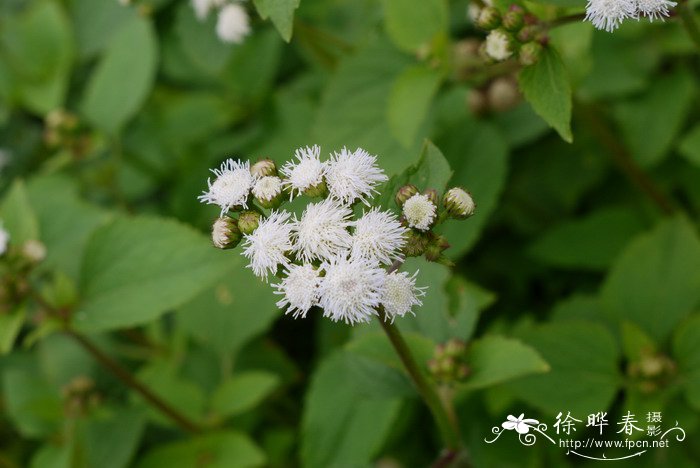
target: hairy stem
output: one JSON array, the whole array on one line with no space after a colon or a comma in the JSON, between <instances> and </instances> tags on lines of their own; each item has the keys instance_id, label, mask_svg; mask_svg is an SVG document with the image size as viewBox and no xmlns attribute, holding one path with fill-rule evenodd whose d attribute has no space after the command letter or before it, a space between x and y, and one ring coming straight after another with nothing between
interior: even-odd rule
<instances>
[{"instance_id":1,"label":"hairy stem","mask_svg":"<svg viewBox=\"0 0 700 468\"><path fill-rule=\"evenodd\" d=\"M688 0L680 0L676 10L677 14L687 33L698 49L700 49L700 28L696 19L693 11L689 5Z\"/></svg>"},{"instance_id":2,"label":"hairy stem","mask_svg":"<svg viewBox=\"0 0 700 468\"><path fill-rule=\"evenodd\" d=\"M390 341L400 358L410 377L424 401L429 408L437 424L444 442L448 450L454 451L460 448L461 444L457 422L454 417L450 417L444 405L435 389L428 381L420 369L403 337L397 327L389 321L382 317L379 321Z\"/></svg>"},{"instance_id":3,"label":"hairy stem","mask_svg":"<svg viewBox=\"0 0 700 468\"><path fill-rule=\"evenodd\" d=\"M172 420L180 427L187 432L194 433L202 432L200 427L188 418L159 397L147 387L141 383L124 367L118 362L102 351L91 341L83 335L70 329L65 332L70 335L106 369L126 385L138 393L148 402Z\"/></svg>"}]
</instances>

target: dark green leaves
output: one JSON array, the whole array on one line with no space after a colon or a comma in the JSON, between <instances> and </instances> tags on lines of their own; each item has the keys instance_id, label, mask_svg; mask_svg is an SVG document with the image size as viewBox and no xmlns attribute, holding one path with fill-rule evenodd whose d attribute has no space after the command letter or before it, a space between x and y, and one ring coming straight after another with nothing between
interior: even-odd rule
<instances>
[{"instance_id":1,"label":"dark green leaves","mask_svg":"<svg viewBox=\"0 0 700 468\"><path fill-rule=\"evenodd\" d=\"M437 91L442 77L439 71L419 66L415 66L407 69L397 78L392 87L388 105L388 120L393 136L406 147L410 147L414 142L416 134L427 113L431 101Z\"/></svg>"},{"instance_id":2,"label":"dark green leaves","mask_svg":"<svg viewBox=\"0 0 700 468\"><path fill-rule=\"evenodd\" d=\"M446 2L442 0L383 0L385 16L385 24L388 35L397 46L408 51L412 51L423 45L428 43L439 33L446 32L448 15Z\"/></svg>"},{"instance_id":3,"label":"dark green leaves","mask_svg":"<svg viewBox=\"0 0 700 468\"><path fill-rule=\"evenodd\" d=\"M573 139L570 126L572 107L572 91L567 72L556 51L549 47L544 49L539 60L536 64L523 69L519 76L520 86L527 100L536 112L556 130L565 141L571 143Z\"/></svg>"},{"instance_id":4,"label":"dark green leaves","mask_svg":"<svg viewBox=\"0 0 700 468\"><path fill-rule=\"evenodd\" d=\"M270 18L281 36L288 43L292 36L292 32L294 16L294 12L299 6L300 0L253 0L258 12L263 19Z\"/></svg>"},{"instance_id":5,"label":"dark green leaves","mask_svg":"<svg viewBox=\"0 0 700 468\"><path fill-rule=\"evenodd\" d=\"M142 17L134 17L122 25L112 38L86 89L83 101L83 110L86 116L95 126L108 133L118 133L127 121L136 114L151 90L157 63L157 42L150 21Z\"/></svg>"}]
</instances>

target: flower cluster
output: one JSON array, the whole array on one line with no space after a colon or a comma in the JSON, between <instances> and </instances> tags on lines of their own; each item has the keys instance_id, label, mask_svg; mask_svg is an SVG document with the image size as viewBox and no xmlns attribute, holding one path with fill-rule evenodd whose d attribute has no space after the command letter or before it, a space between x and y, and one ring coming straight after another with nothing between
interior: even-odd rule
<instances>
[{"instance_id":1,"label":"flower cluster","mask_svg":"<svg viewBox=\"0 0 700 468\"><path fill-rule=\"evenodd\" d=\"M191 0L195 14L200 21L204 21L212 10L218 9L218 14L216 28L216 32L220 40L227 43L240 44L250 32L250 20L246 9L238 2L229 2L226 0Z\"/></svg>"},{"instance_id":2,"label":"flower cluster","mask_svg":"<svg viewBox=\"0 0 700 468\"><path fill-rule=\"evenodd\" d=\"M420 193L413 184L400 187L395 200L402 209L401 217L388 210L372 207L370 202L388 178L377 164L377 157L359 148L352 152L345 147L322 162L320 146L299 148L293 158L279 169L271 159L263 159L254 164L229 159L212 171L216 177L208 180L208 188L198 199L203 202L216 205L222 210L212 226L212 242L216 248L231 249L239 245L252 273L267 282L271 275L281 280L271 286L280 297L277 305L295 318L305 317L312 307L322 308L324 317L350 324L367 322L377 315L391 321L412 312L413 307L422 305L425 288L416 286L417 272L412 275L398 270L406 256L425 256L428 260L450 263L442 253L449 245L444 238L432 232L431 228L449 218L463 219L474 214L475 206L470 194L459 188L450 189L444 196L444 206L441 210L437 191L428 189ZM301 196L312 199L299 214L280 209L283 204Z\"/></svg>"},{"instance_id":3,"label":"flower cluster","mask_svg":"<svg viewBox=\"0 0 700 468\"><path fill-rule=\"evenodd\" d=\"M625 19L634 19L638 20L642 16L647 17L651 23L656 19L662 20L669 15L669 9L677 5L677 3L669 0L588 0L585 19L589 21L598 29L605 30L611 32L618 28Z\"/></svg>"}]
</instances>

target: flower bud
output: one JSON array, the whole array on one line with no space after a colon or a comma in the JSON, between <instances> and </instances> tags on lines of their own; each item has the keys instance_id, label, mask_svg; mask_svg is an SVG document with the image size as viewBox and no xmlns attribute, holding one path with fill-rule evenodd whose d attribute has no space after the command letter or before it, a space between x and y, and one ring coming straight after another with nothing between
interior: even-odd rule
<instances>
[{"instance_id":1,"label":"flower bud","mask_svg":"<svg viewBox=\"0 0 700 468\"><path fill-rule=\"evenodd\" d=\"M524 66L532 65L538 62L542 52L542 45L537 42L532 41L523 45L520 49L519 55L519 59L520 63Z\"/></svg>"},{"instance_id":2,"label":"flower bud","mask_svg":"<svg viewBox=\"0 0 700 468\"><path fill-rule=\"evenodd\" d=\"M440 198L438 192L434 189L427 189L423 191L423 195L426 195L431 202L436 206L439 206L440 202Z\"/></svg>"},{"instance_id":3,"label":"flower bud","mask_svg":"<svg viewBox=\"0 0 700 468\"><path fill-rule=\"evenodd\" d=\"M460 340L456 339L452 339L447 342L445 346L445 352L450 356L457 358L466 351L466 345Z\"/></svg>"},{"instance_id":4,"label":"flower bud","mask_svg":"<svg viewBox=\"0 0 700 468\"><path fill-rule=\"evenodd\" d=\"M434 244L429 244L431 245L428 245L425 251L425 257L428 261L432 262L436 262L441 256L442 255L442 251L440 247Z\"/></svg>"},{"instance_id":5,"label":"flower bud","mask_svg":"<svg viewBox=\"0 0 700 468\"><path fill-rule=\"evenodd\" d=\"M264 158L266 159L261 159L251 166L250 171L253 176L260 178L270 176L277 176L277 170L275 162L268 158Z\"/></svg>"},{"instance_id":6,"label":"flower bud","mask_svg":"<svg viewBox=\"0 0 700 468\"><path fill-rule=\"evenodd\" d=\"M259 224L261 215L259 213L252 211L244 211L239 215L238 224L238 228L242 234L248 235L253 233L257 228Z\"/></svg>"},{"instance_id":7,"label":"flower bud","mask_svg":"<svg viewBox=\"0 0 700 468\"><path fill-rule=\"evenodd\" d=\"M230 249L237 246L241 239L241 233L234 219L227 216L223 216L215 220L212 227L212 242L215 247L221 249Z\"/></svg>"},{"instance_id":8,"label":"flower bud","mask_svg":"<svg viewBox=\"0 0 700 468\"><path fill-rule=\"evenodd\" d=\"M404 203L413 196L418 193L417 187L411 184L409 184L400 188L397 192L395 196L395 202L399 207L403 207Z\"/></svg>"},{"instance_id":9,"label":"flower bud","mask_svg":"<svg viewBox=\"0 0 700 468\"><path fill-rule=\"evenodd\" d=\"M524 9L518 5L511 5L508 11L503 15L502 22L503 27L507 30L513 32L520 30L524 23Z\"/></svg>"},{"instance_id":10,"label":"flower bud","mask_svg":"<svg viewBox=\"0 0 700 468\"><path fill-rule=\"evenodd\" d=\"M321 180L318 184L310 186L304 190L304 194L310 198L321 197L326 197L328 194L328 189L326 184L324 180Z\"/></svg>"},{"instance_id":11,"label":"flower bud","mask_svg":"<svg viewBox=\"0 0 700 468\"><path fill-rule=\"evenodd\" d=\"M509 33L503 29L494 29L488 35L484 44L484 53L489 58L496 61L504 61L511 57L514 50L513 39Z\"/></svg>"},{"instance_id":12,"label":"flower bud","mask_svg":"<svg viewBox=\"0 0 700 468\"><path fill-rule=\"evenodd\" d=\"M428 237L424 234L420 232L413 230L409 230L406 235L406 242L403 251L406 257L419 257L424 254L429 242Z\"/></svg>"},{"instance_id":13,"label":"flower bud","mask_svg":"<svg viewBox=\"0 0 700 468\"><path fill-rule=\"evenodd\" d=\"M477 22L477 26L485 30L492 30L498 27L501 23L501 16L499 12L496 8L491 6L487 6L482 9L479 15Z\"/></svg>"},{"instance_id":14,"label":"flower bud","mask_svg":"<svg viewBox=\"0 0 700 468\"><path fill-rule=\"evenodd\" d=\"M283 199L283 188L281 179L276 176L264 176L256 181L252 189L253 195L258 203L265 208L275 208L279 206Z\"/></svg>"},{"instance_id":15,"label":"flower bud","mask_svg":"<svg viewBox=\"0 0 700 468\"><path fill-rule=\"evenodd\" d=\"M449 215L456 219L465 219L473 215L477 206L470 194L464 190L458 187L454 187L447 192L444 198L444 205Z\"/></svg>"},{"instance_id":16,"label":"flower bud","mask_svg":"<svg viewBox=\"0 0 700 468\"><path fill-rule=\"evenodd\" d=\"M486 94L483 90L472 88L467 91L466 99L466 103L469 110L472 114L476 116L480 116L486 114L489 108L488 98Z\"/></svg>"},{"instance_id":17,"label":"flower bud","mask_svg":"<svg viewBox=\"0 0 700 468\"><path fill-rule=\"evenodd\" d=\"M458 367L457 372L457 376L458 380L462 380L468 377L470 373L470 368L466 365L463 364Z\"/></svg>"},{"instance_id":18,"label":"flower bud","mask_svg":"<svg viewBox=\"0 0 700 468\"><path fill-rule=\"evenodd\" d=\"M526 25L519 30L516 35L517 41L524 44L534 39L537 34L537 28L534 26Z\"/></svg>"},{"instance_id":19,"label":"flower bud","mask_svg":"<svg viewBox=\"0 0 700 468\"><path fill-rule=\"evenodd\" d=\"M511 109L517 105L521 99L517 83L512 77L499 77L492 82L488 90L489 103L492 110L499 112L503 112Z\"/></svg>"},{"instance_id":20,"label":"flower bud","mask_svg":"<svg viewBox=\"0 0 700 468\"><path fill-rule=\"evenodd\" d=\"M46 249L45 245L41 242L37 240L28 240L23 244L22 249L22 254L29 262L34 264L39 263L45 259L46 255Z\"/></svg>"}]
</instances>

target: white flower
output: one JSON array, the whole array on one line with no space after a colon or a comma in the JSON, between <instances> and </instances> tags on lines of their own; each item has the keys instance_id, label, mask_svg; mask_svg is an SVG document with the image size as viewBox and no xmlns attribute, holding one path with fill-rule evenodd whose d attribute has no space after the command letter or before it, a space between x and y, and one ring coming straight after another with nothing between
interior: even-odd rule
<instances>
[{"instance_id":1,"label":"white flower","mask_svg":"<svg viewBox=\"0 0 700 468\"><path fill-rule=\"evenodd\" d=\"M325 263L320 267L325 270L325 275L321 280L319 287L319 304L324 310L323 315L334 321L343 321L351 325L370 321L372 317L378 315L376 309L379 305L383 294L384 280L386 272L372 263L361 259L349 259L342 257L336 257Z\"/></svg>"},{"instance_id":2,"label":"white flower","mask_svg":"<svg viewBox=\"0 0 700 468\"><path fill-rule=\"evenodd\" d=\"M467 8L467 17L473 22L471 23L475 23L478 19L482 9L482 7L474 2L470 2Z\"/></svg>"},{"instance_id":3,"label":"white flower","mask_svg":"<svg viewBox=\"0 0 700 468\"><path fill-rule=\"evenodd\" d=\"M510 40L507 34L503 31L498 29L490 32L485 41L485 53L491 58L498 61L503 61L509 58L513 53Z\"/></svg>"},{"instance_id":4,"label":"white flower","mask_svg":"<svg viewBox=\"0 0 700 468\"><path fill-rule=\"evenodd\" d=\"M216 7L221 5L221 0L190 0L195 13L196 17L201 21L205 20L208 15L210 11ZM131 1L127 0L125 1Z\"/></svg>"},{"instance_id":5,"label":"white flower","mask_svg":"<svg viewBox=\"0 0 700 468\"><path fill-rule=\"evenodd\" d=\"M407 313L412 313L412 306L422 306L422 301L418 298L425 295L425 291L428 287L415 287L417 271L411 276L406 272L392 272L385 277L384 290L381 302L385 311L385 319L391 318L392 322L398 316L402 317Z\"/></svg>"},{"instance_id":6,"label":"white flower","mask_svg":"<svg viewBox=\"0 0 700 468\"><path fill-rule=\"evenodd\" d=\"M242 207L247 208L247 199L254 181L249 169L249 161L243 163L229 159L223 163L219 169L212 169L212 172L217 176L213 183L208 178L208 190L197 198L202 202L213 204L220 206L222 215L230 209L236 207Z\"/></svg>"},{"instance_id":7,"label":"white flower","mask_svg":"<svg viewBox=\"0 0 700 468\"><path fill-rule=\"evenodd\" d=\"M423 231L429 230L435 218L437 208L425 194L415 194L404 203L403 208L403 215L410 227Z\"/></svg>"},{"instance_id":8,"label":"white flower","mask_svg":"<svg viewBox=\"0 0 700 468\"><path fill-rule=\"evenodd\" d=\"M345 204L350 204L358 199L369 206L367 198L372 198L373 192L377 192L375 187L380 183L389 179L376 164L376 157L359 148L353 152L349 152L345 147L339 152L332 155L325 172L327 185L331 196Z\"/></svg>"},{"instance_id":9,"label":"white flower","mask_svg":"<svg viewBox=\"0 0 700 468\"><path fill-rule=\"evenodd\" d=\"M356 221L352 241L351 256L363 258L378 263L387 264L401 257L401 250L405 244L407 229L403 227L394 214L390 212L379 211L377 208L373 208Z\"/></svg>"},{"instance_id":10,"label":"white flower","mask_svg":"<svg viewBox=\"0 0 700 468\"><path fill-rule=\"evenodd\" d=\"M270 201L279 195L282 189L282 182L280 178L275 176L266 176L257 180L257 181L253 187L252 192L255 197L260 200Z\"/></svg>"},{"instance_id":11,"label":"white flower","mask_svg":"<svg viewBox=\"0 0 700 468\"><path fill-rule=\"evenodd\" d=\"M244 7L238 3L226 4L220 11L217 20L216 31L218 36L224 42L238 44L242 43L244 38L250 33L249 17Z\"/></svg>"},{"instance_id":12,"label":"white flower","mask_svg":"<svg viewBox=\"0 0 700 468\"><path fill-rule=\"evenodd\" d=\"M4 255L7 251L9 242L10 240L10 236L9 232L4 229L1 223L0 224L0 256Z\"/></svg>"},{"instance_id":13,"label":"white flower","mask_svg":"<svg viewBox=\"0 0 700 468\"><path fill-rule=\"evenodd\" d=\"M649 18L650 22L656 19L664 20L664 17L669 17L669 8L677 6L677 3L669 0L637 0L637 4L638 12L644 16Z\"/></svg>"},{"instance_id":14,"label":"white flower","mask_svg":"<svg viewBox=\"0 0 700 468\"><path fill-rule=\"evenodd\" d=\"M296 190L298 196L308 189L320 185L323 179L325 164L320 161L320 148L317 144L311 147L301 148L297 149L294 156L298 162L291 161L287 162L281 169L282 174L286 177L284 184L290 188L290 201L293 197Z\"/></svg>"},{"instance_id":15,"label":"white flower","mask_svg":"<svg viewBox=\"0 0 700 468\"><path fill-rule=\"evenodd\" d=\"M591 22L597 29L603 29L609 32L614 31L622 22L625 18L637 18L638 16L636 0L589 0L586 7L586 15L585 19Z\"/></svg>"},{"instance_id":16,"label":"white flower","mask_svg":"<svg viewBox=\"0 0 700 468\"><path fill-rule=\"evenodd\" d=\"M285 211L273 211L268 218L261 219L258 227L252 234L246 235L243 244L244 249L242 254L251 261L248 267L252 269L255 275L266 280L269 273L276 274L279 265L288 266L289 261L285 254L293 249L290 237L292 226L288 221L291 214Z\"/></svg>"},{"instance_id":17,"label":"white flower","mask_svg":"<svg viewBox=\"0 0 700 468\"><path fill-rule=\"evenodd\" d=\"M288 307L286 314L292 313L294 318L300 317L304 318L310 308L318 304L318 288L320 280L319 272L310 264L302 265L290 265L286 272L286 277L280 282L273 286L278 290L274 293L283 295L282 299L275 304L280 308Z\"/></svg>"},{"instance_id":18,"label":"white flower","mask_svg":"<svg viewBox=\"0 0 700 468\"><path fill-rule=\"evenodd\" d=\"M308 262L318 259L329 259L338 255L350 248L353 240L348 228L354 224L351 220L352 212L349 208L341 206L331 199L326 199L320 202L308 205L302 215L300 220L295 221L292 234L294 249L299 259Z\"/></svg>"},{"instance_id":19,"label":"white flower","mask_svg":"<svg viewBox=\"0 0 700 468\"><path fill-rule=\"evenodd\" d=\"M46 246L41 242L35 239L31 239L26 241L22 247L22 252L25 257L29 260L34 263L38 263L44 260L46 256L47 252Z\"/></svg>"},{"instance_id":20,"label":"white flower","mask_svg":"<svg viewBox=\"0 0 700 468\"><path fill-rule=\"evenodd\" d=\"M444 195L444 202L445 206L450 213L460 218L468 217L474 214L476 208L476 204L470 194L464 190L458 187L453 187Z\"/></svg>"}]
</instances>

